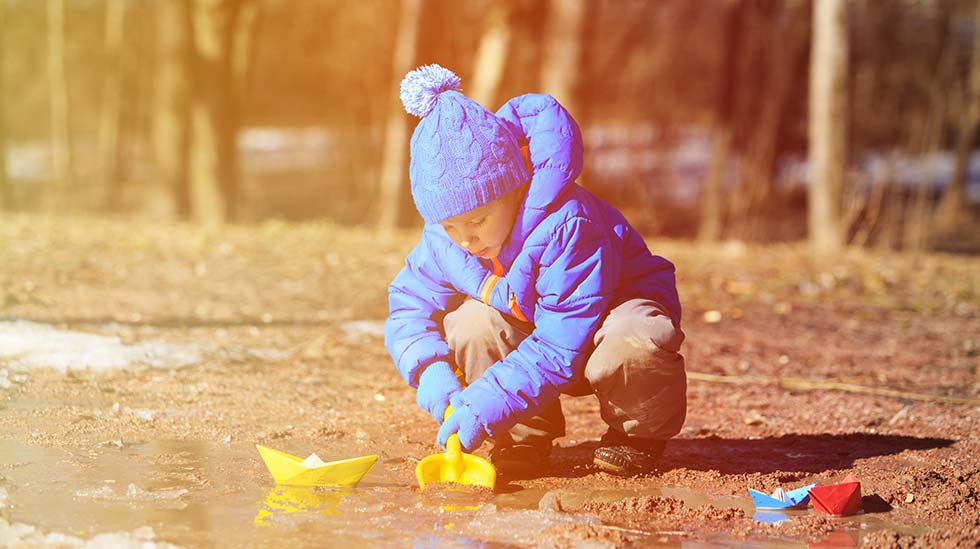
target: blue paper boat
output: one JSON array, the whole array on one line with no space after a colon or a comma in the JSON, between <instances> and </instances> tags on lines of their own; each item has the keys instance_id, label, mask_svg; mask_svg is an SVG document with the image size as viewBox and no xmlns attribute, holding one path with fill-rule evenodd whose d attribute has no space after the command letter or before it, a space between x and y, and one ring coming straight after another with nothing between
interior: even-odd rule
<instances>
[{"instance_id":1,"label":"blue paper boat","mask_svg":"<svg viewBox=\"0 0 980 549\"><path fill-rule=\"evenodd\" d=\"M776 510L789 509L798 509L805 508L809 502L810 497L808 491L817 484L812 484L799 488L784 492L782 497L779 497L780 488L771 496L761 492L752 489L748 489L749 494L754 504L757 509L772 509Z\"/></svg>"}]
</instances>

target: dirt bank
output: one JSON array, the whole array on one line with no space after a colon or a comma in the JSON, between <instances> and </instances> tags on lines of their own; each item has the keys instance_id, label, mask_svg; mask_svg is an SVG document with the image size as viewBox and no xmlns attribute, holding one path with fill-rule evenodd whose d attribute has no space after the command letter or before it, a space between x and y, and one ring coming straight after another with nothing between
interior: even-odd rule
<instances>
[{"instance_id":1,"label":"dirt bank","mask_svg":"<svg viewBox=\"0 0 980 549\"><path fill-rule=\"evenodd\" d=\"M688 421L681 435L669 445L658 475L627 480L600 473L590 465L591 452L604 429L593 399L565 399L569 435L560 440L551 468L537 478L504 483L504 491L553 490L585 485L601 489L644 490L666 485L692 488L714 496L744 496L747 487L765 490L814 482L834 482L851 472L860 477L870 520L880 516L898 527L866 533L857 525L806 513L780 525L762 524L738 509L716 505L692 507L666 497L642 496L584 503L569 511L595 514L609 527L559 525L547 533L556 544L596 538L618 545L650 543L650 532L667 531L669 540L719 531L739 539L817 541L841 529L875 547L962 546L980 542L980 258L934 255L879 255L856 251L818 261L799 247L695 246L685 242L650 241L651 249L675 261L685 314L686 354L690 379ZM0 361L6 383L0 385L0 439L59 448L86 449L156 440L227 441L286 447L339 448L354 453L378 453L386 475L412 486L415 461L434 452L435 427L395 372L378 333L386 312L386 286L413 243L409 234L382 241L370 232L323 225L270 224L205 231L189 226L155 226L116 221L13 216L0 223L0 318L46 323L61 329L116 336L128 343L151 341L203 346L200 362L172 369L146 366L102 372L22 369ZM787 378L840 384L833 390L778 384ZM904 396L839 391L854 386L902 392ZM245 474L261 478L265 473L257 457ZM743 380L741 384L721 383L710 375Z\"/></svg>"}]
</instances>

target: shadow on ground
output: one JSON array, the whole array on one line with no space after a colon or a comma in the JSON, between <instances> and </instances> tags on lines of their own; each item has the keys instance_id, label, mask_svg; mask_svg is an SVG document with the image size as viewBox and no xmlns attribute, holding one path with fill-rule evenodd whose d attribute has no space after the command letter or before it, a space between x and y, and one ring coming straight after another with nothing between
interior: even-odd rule
<instances>
[{"instance_id":1,"label":"shadow on ground","mask_svg":"<svg viewBox=\"0 0 980 549\"><path fill-rule=\"evenodd\" d=\"M690 439L677 439L669 442L660 467L661 471L679 468L701 471L715 470L723 474L770 473L780 471L788 471L812 474L851 468L857 459L896 454L906 450L923 450L950 446L955 440L940 438L925 438L897 435L852 433L848 434L795 434L754 439L710 437ZM581 477L596 471L589 465L598 441L590 441L565 448L554 448L551 475L565 477Z\"/></svg>"}]
</instances>

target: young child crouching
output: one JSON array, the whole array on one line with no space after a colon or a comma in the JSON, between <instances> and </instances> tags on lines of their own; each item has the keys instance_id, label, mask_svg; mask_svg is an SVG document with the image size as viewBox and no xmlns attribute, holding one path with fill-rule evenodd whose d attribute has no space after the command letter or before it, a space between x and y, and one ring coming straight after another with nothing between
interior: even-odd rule
<instances>
[{"instance_id":1,"label":"young child crouching","mask_svg":"<svg viewBox=\"0 0 980 549\"><path fill-rule=\"evenodd\" d=\"M456 432L465 451L472 451L489 437L494 443L489 456L502 475L516 477L543 469L555 438L566 434L559 396L593 394L599 399L601 419L609 426L594 453L594 463L602 469L626 476L652 471L664 449L665 441L679 432L686 416L686 380L683 357L678 352L684 337L672 263L650 253L644 241L617 210L575 183L582 169L583 147L580 130L570 115L551 95L528 94L510 99L495 115L459 92L459 77L436 64L410 71L401 83L401 99L408 112L421 118L411 138L409 171L414 202L425 223L421 238L389 288L390 314L385 327L385 344L403 378L417 390L417 403L441 424L436 441L443 446L449 435ZM444 410L451 404L454 412L443 421Z\"/></svg>"}]
</instances>

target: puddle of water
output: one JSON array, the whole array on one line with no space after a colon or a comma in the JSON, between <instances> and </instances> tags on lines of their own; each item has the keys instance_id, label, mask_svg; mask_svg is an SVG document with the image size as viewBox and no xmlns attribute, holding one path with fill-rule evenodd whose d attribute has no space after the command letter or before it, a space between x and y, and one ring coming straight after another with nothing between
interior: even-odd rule
<instances>
[{"instance_id":1,"label":"puddle of water","mask_svg":"<svg viewBox=\"0 0 980 549\"><path fill-rule=\"evenodd\" d=\"M482 501L470 501L465 493L426 497L405 479L396 478L380 464L356 487L342 489L274 486L252 445L164 441L83 451L66 451L0 440L0 488L6 496L0 516L12 523L30 524L45 532L58 532L87 539L108 532L138 532L151 527L156 540L183 545L288 545L346 544L482 547L539 545L541 533L554 526L590 523L604 529L596 517L537 509L545 490L530 489L498 494ZM748 497L717 498L679 487L663 487L650 490L594 489L583 487L557 490L563 508L574 508L588 501L611 502L630 497L651 495L677 498L692 508L706 504L741 509L750 517L754 510ZM886 527L901 530L878 514L841 519L842 528L829 542L858 545L866 533ZM659 535L648 542L687 547L734 547L745 545L719 534L703 541ZM803 547L775 539L763 547ZM645 532L633 532L646 544Z\"/></svg>"},{"instance_id":2,"label":"puddle of water","mask_svg":"<svg viewBox=\"0 0 980 549\"><path fill-rule=\"evenodd\" d=\"M374 470L357 487L344 489L274 486L253 446L163 441L79 453L0 440L0 485L7 494L7 507L0 515L11 523L29 524L43 531L90 538L101 533L151 528L157 539L180 545L212 545L231 546L261 544L315 545L328 538L331 544L363 543L386 544L416 540L420 546L443 545L446 540L461 546L499 546L530 541L542 530L559 522L576 521L575 517L537 517L531 521L512 513L541 514L536 511L499 511L492 505L484 505L475 511L423 505L420 492L411 485L398 485L382 471ZM528 524L515 530L513 522Z\"/></svg>"}]
</instances>

